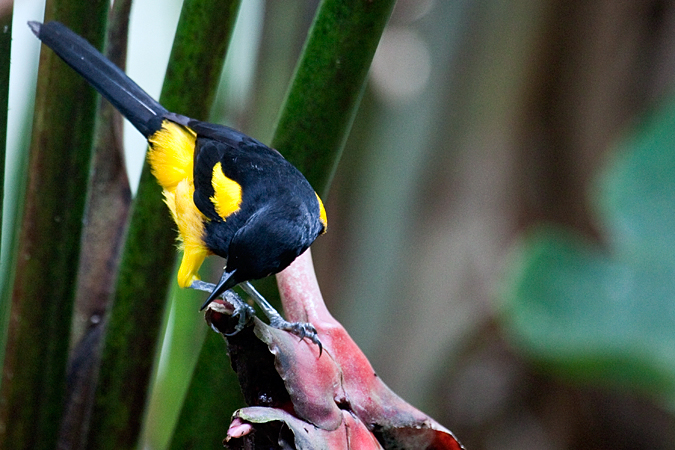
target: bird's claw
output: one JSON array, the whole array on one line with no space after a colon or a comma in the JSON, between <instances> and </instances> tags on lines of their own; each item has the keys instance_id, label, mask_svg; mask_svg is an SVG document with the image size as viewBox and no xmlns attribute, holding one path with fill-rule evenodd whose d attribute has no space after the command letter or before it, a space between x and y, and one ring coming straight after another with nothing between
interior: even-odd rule
<instances>
[{"instance_id":1,"label":"bird's claw","mask_svg":"<svg viewBox=\"0 0 675 450\"><path fill-rule=\"evenodd\" d=\"M241 288L255 301L270 321L270 326L277 329L287 331L297 336L302 340L308 338L319 347L320 352L318 356L321 356L323 349L322 345L318 337L316 328L309 323L301 322L289 322L284 319L254 287L250 282L247 281L240 284Z\"/></svg>"},{"instance_id":2,"label":"bird's claw","mask_svg":"<svg viewBox=\"0 0 675 450\"><path fill-rule=\"evenodd\" d=\"M222 333L228 336L232 336L243 330L243 329L251 318L256 315L254 308L245 302L243 300L240 296L230 290L223 293L220 297L226 302L232 305L233 310L230 316L239 318L236 326L234 332L230 333ZM211 292L215 286L211 283L204 282L200 280L194 280L190 286L190 288L207 292Z\"/></svg>"},{"instance_id":3,"label":"bird's claw","mask_svg":"<svg viewBox=\"0 0 675 450\"><path fill-rule=\"evenodd\" d=\"M302 340L306 338L318 346L320 351L320 356L321 356L323 348L318 336L317 330L312 324L305 322L289 322L280 317L270 319L270 325L274 328L289 332L297 336Z\"/></svg>"},{"instance_id":4,"label":"bird's claw","mask_svg":"<svg viewBox=\"0 0 675 450\"><path fill-rule=\"evenodd\" d=\"M305 322L290 322L285 320L255 289L249 282L244 282L241 286L253 299L261 308L270 321L270 325L274 328L289 332L299 337L301 340L308 339L319 347L319 356L322 355L323 348L318 336L317 330L312 324ZM221 297L233 306L232 316L239 316L238 322L233 333L223 333L227 336L233 336L243 329L251 317L255 316L255 310L238 295L230 290L226 290ZM215 285L199 280L194 280L190 287L194 289L210 292L215 288Z\"/></svg>"},{"instance_id":5,"label":"bird's claw","mask_svg":"<svg viewBox=\"0 0 675 450\"><path fill-rule=\"evenodd\" d=\"M255 310L251 306L244 302L240 297L236 296L237 301L232 302L232 298L225 299L234 306L234 310L231 317L238 317L238 321L236 326L234 332L230 333L223 333L227 336L233 336L242 331L248 322L255 314Z\"/></svg>"}]
</instances>

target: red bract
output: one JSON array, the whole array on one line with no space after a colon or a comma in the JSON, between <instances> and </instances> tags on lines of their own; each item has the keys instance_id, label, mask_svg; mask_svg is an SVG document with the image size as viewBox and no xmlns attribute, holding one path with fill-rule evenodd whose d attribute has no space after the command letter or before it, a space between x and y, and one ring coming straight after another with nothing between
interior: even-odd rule
<instances>
[{"instance_id":1,"label":"red bract","mask_svg":"<svg viewBox=\"0 0 675 450\"><path fill-rule=\"evenodd\" d=\"M388 388L377 375L364 355L344 329L330 314L325 306L315 277L310 253L307 251L277 277L283 305L288 320L313 323L324 348L321 356L317 345L286 332L271 328L257 319L243 330L233 336L226 336L233 367L238 374L246 402L252 406L236 411L228 433L228 446L232 449L257 448L334 449L439 449L459 450L463 448L450 431L404 401ZM207 311L207 320L212 327L225 334L230 334L236 321L224 314L223 305L218 303Z\"/></svg>"}]
</instances>

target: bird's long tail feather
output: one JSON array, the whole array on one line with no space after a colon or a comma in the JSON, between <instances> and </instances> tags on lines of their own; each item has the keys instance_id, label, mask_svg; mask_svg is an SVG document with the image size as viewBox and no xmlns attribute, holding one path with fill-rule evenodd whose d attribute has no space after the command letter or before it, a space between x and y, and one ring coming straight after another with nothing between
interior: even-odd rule
<instances>
[{"instance_id":1,"label":"bird's long tail feather","mask_svg":"<svg viewBox=\"0 0 675 450\"><path fill-rule=\"evenodd\" d=\"M147 138L161 127L162 118L169 112L144 91L122 71L85 40L61 23L53 21L45 24L32 21L27 23L34 34L86 80L117 109Z\"/></svg>"}]
</instances>

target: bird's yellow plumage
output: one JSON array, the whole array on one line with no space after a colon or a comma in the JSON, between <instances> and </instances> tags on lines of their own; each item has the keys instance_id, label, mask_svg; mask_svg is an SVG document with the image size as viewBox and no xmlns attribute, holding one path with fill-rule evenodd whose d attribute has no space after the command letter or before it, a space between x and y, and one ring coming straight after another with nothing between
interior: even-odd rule
<instances>
[{"instance_id":1,"label":"bird's yellow plumage","mask_svg":"<svg viewBox=\"0 0 675 450\"><path fill-rule=\"evenodd\" d=\"M148 153L148 159L153 174L163 188L165 202L170 210L179 232L178 239L180 243L179 248L183 250L183 256L178 274L178 284L184 288L190 286L192 282L199 279L198 271L204 260L210 253L203 244L204 226L205 218L194 203L193 198L194 191L193 172L193 156L195 145L195 134L189 129L170 121L165 120L159 130L149 137L150 149Z\"/></svg>"},{"instance_id":2,"label":"bird's yellow plumage","mask_svg":"<svg viewBox=\"0 0 675 450\"><path fill-rule=\"evenodd\" d=\"M214 191L214 196L210 198L214 205L215 209L219 216L226 220L228 216L239 210L242 199L242 191L241 187L238 183L224 175L221 163L219 162L214 165L212 173L212 184Z\"/></svg>"},{"instance_id":3,"label":"bird's yellow plumage","mask_svg":"<svg viewBox=\"0 0 675 450\"><path fill-rule=\"evenodd\" d=\"M179 248L184 251L177 278L179 286L184 288L190 286L192 282L199 279L198 271L204 260L210 253L203 244L204 226L204 216L195 206L192 198L194 191L194 187L188 179L184 179L179 182L174 191L164 190L165 201L170 210L179 232L178 237L180 243Z\"/></svg>"},{"instance_id":4,"label":"bird's yellow plumage","mask_svg":"<svg viewBox=\"0 0 675 450\"><path fill-rule=\"evenodd\" d=\"M150 149L147 157L151 167L153 175L157 178L158 183L165 189L173 192L180 181L187 178L192 184L193 174L193 162L196 136L192 130L165 119L160 129L148 138Z\"/></svg>"},{"instance_id":5,"label":"bird's yellow plumage","mask_svg":"<svg viewBox=\"0 0 675 450\"><path fill-rule=\"evenodd\" d=\"M315 194L319 204L320 214L320 220L324 227L322 234L326 232L328 224L327 223L327 216L324 205L321 199L317 193L315 191Z\"/></svg>"}]
</instances>

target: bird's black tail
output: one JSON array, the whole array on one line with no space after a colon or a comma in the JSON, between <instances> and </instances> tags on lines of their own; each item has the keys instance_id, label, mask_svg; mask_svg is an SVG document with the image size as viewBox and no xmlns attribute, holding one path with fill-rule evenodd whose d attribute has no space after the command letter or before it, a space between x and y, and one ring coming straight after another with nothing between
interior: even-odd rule
<instances>
[{"instance_id":1,"label":"bird's black tail","mask_svg":"<svg viewBox=\"0 0 675 450\"><path fill-rule=\"evenodd\" d=\"M159 129L163 116L169 112L144 91L122 71L85 40L61 23L54 21L44 24L32 21L27 23L34 34L86 80L133 124L146 138Z\"/></svg>"}]
</instances>

